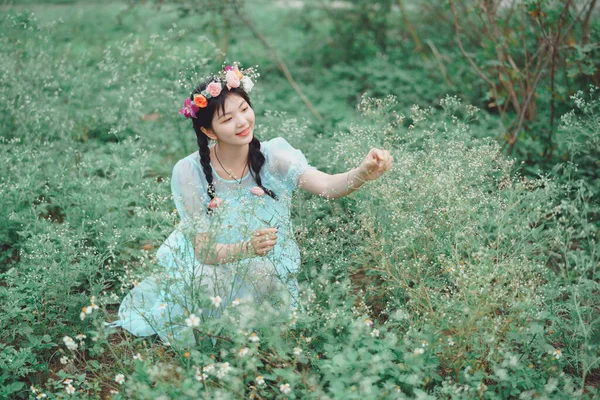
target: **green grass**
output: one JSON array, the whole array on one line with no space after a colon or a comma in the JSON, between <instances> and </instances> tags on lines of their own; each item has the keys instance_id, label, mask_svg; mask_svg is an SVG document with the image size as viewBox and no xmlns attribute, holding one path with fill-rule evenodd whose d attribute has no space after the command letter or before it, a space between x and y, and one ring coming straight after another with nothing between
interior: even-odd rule
<instances>
[{"instance_id":1,"label":"green grass","mask_svg":"<svg viewBox=\"0 0 600 400\"><path fill-rule=\"evenodd\" d=\"M156 250L177 224L169 187L170 170L177 160L197 149L193 130L177 113L193 82L219 66L219 54L210 31L211 15L180 15L176 5L137 5L128 11L125 3L29 4L2 8L0 95L6 105L0 111L0 199L0 302L0 398L35 398L31 385L51 398L285 398L507 398L511 397L592 398L597 395L600 355L598 211L592 180L579 180L572 162L560 163L551 176L523 177L518 163L503 156L495 139L503 133L497 118L458 100L432 71L431 61L410 55L389 74L385 55L350 65L321 66L323 46L306 27L303 10L278 8L267 2L256 2L247 13L277 50L325 120L318 123L291 88L264 47L245 27L235 27L226 59L259 66L261 77L252 93L260 140L283 136L318 168L334 174L356 166L372 146L391 150L396 162L391 172L348 197L333 202L299 192L294 199L293 216L303 260L301 273L302 309L289 314L260 303L226 310L221 319L209 321L202 329L220 337L215 346L205 340L192 350L103 329L102 321L114 319L117 306L136 281L157 272ZM571 162L593 157L590 144L598 143L598 97L592 89L574 99L558 131L569 139ZM74 352L66 347L63 337L86 334ZM197 381L196 374L211 363L216 368L204 382ZM100 308L80 319L81 309L94 303ZM76 394L66 393L64 379L71 379ZM247 340L252 330L262 338L258 344ZM464 82L465 89L477 91L478 82ZM319 31L326 43L330 25ZM227 362L233 369L218 375ZM123 386L114 380L123 373ZM287 382L292 392L281 392ZM319 18L318 9L307 16Z\"/></svg>"}]
</instances>

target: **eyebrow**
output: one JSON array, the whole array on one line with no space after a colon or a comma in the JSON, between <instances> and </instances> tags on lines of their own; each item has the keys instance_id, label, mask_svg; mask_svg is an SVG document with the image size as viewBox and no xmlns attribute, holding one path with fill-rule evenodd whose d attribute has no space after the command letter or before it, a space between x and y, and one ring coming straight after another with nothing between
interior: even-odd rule
<instances>
[{"instance_id":1,"label":"eyebrow","mask_svg":"<svg viewBox=\"0 0 600 400\"><path fill-rule=\"evenodd\" d=\"M246 104L246 100L242 100L242 101L238 107L239 108L241 108L244 104L245 102ZM220 119L227 115L231 114L228 112L229 113L225 113L218 117L218 119Z\"/></svg>"}]
</instances>

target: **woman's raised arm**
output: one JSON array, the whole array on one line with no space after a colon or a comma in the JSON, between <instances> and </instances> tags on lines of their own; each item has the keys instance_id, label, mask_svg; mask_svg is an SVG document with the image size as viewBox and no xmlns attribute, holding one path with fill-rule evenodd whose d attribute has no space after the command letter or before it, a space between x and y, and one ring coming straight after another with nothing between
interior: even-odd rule
<instances>
[{"instance_id":1,"label":"woman's raised arm","mask_svg":"<svg viewBox=\"0 0 600 400\"><path fill-rule=\"evenodd\" d=\"M304 190L327 198L331 198L335 199L343 197L357 190L364 182L374 180L390 169L393 163L393 158L388 151L372 148L359 166L347 172L331 175L315 169L306 170L298 179L298 187Z\"/></svg>"}]
</instances>

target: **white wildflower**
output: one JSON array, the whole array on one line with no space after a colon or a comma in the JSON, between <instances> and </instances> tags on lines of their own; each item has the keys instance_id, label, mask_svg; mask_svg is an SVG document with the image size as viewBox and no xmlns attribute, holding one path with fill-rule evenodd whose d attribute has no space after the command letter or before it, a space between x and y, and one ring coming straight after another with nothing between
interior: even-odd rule
<instances>
[{"instance_id":1,"label":"white wildflower","mask_svg":"<svg viewBox=\"0 0 600 400\"><path fill-rule=\"evenodd\" d=\"M72 351L77 350L78 346L71 337L67 336L66 335L63 339L63 341L65 345L68 349Z\"/></svg>"},{"instance_id":2,"label":"white wildflower","mask_svg":"<svg viewBox=\"0 0 600 400\"><path fill-rule=\"evenodd\" d=\"M231 368L229 363L228 362L224 362L219 365L219 369L217 373L217 375L219 378L223 378L227 373L231 371Z\"/></svg>"},{"instance_id":3,"label":"white wildflower","mask_svg":"<svg viewBox=\"0 0 600 400\"><path fill-rule=\"evenodd\" d=\"M202 372L200 368L197 368L195 375L195 379L198 381L205 381L208 377L208 375L204 372Z\"/></svg>"},{"instance_id":4,"label":"white wildflower","mask_svg":"<svg viewBox=\"0 0 600 400\"><path fill-rule=\"evenodd\" d=\"M200 318L198 317L194 314L190 314L190 316L189 317L185 319L185 322L188 327L198 327L200 324Z\"/></svg>"},{"instance_id":5,"label":"white wildflower","mask_svg":"<svg viewBox=\"0 0 600 400\"><path fill-rule=\"evenodd\" d=\"M222 302L222 298L220 296L210 297L212 304L216 307L220 307L220 306Z\"/></svg>"},{"instance_id":6,"label":"white wildflower","mask_svg":"<svg viewBox=\"0 0 600 400\"><path fill-rule=\"evenodd\" d=\"M373 329L372 333L371 331L371 336L374 337L379 337L380 335L380 331L377 329Z\"/></svg>"},{"instance_id":7,"label":"white wildflower","mask_svg":"<svg viewBox=\"0 0 600 400\"><path fill-rule=\"evenodd\" d=\"M123 374L117 374L114 379L117 383L122 385L125 381L125 378Z\"/></svg>"},{"instance_id":8,"label":"white wildflower","mask_svg":"<svg viewBox=\"0 0 600 400\"><path fill-rule=\"evenodd\" d=\"M247 355L249 351L249 348L245 347L244 347L239 350L239 356L243 357Z\"/></svg>"},{"instance_id":9,"label":"white wildflower","mask_svg":"<svg viewBox=\"0 0 600 400\"><path fill-rule=\"evenodd\" d=\"M279 389L283 394L287 394L291 392L291 387L289 383L284 383L286 384L281 384Z\"/></svg>"},{"instance_id":10,"label":"white wildflower","mask_svg":"<svg viewBox=\"0 0 600 400\"><path fill-rule=\"evenodd\" d=\"M552 354L557 360L561 358L562 354L562 351L560 349L556 349Z\"/></svg>"},{"instance_id":11,"label":"white wildflower","mask_svg":"<svg viewBox=\"0 0 600 400\"><path fill-rule=\"evenodd\" d=\"M203 371L207 373L212 373L215 369L213 365L214 364L208 364L207 366L203 367Z\"/></svg>"},{"instance_id":12,"label":"white wildflower","mask_svg":"<svg viewBox=\"0 0 600 400\"><path fill-rule=\"evenodd\" d=\"M254 331L249 337L249 341L254 342L259 342L260 340L260 339L256 333Z\"/></svg>"}]
</instances>

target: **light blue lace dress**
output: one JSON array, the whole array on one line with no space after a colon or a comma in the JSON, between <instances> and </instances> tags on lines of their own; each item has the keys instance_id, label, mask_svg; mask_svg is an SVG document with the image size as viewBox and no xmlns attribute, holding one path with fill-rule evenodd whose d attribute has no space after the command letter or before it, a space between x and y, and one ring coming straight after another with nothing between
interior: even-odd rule
<instances>
[{"instance_id":1,"label":"light blue lace dress","mask_svg":"<svg viewBox=\"0 0 600 400\"><path fill-rule=\"evenodd\" d=\"M183 345L195 344L192 330L184 322L191 312L203 318L215 318L233 302L259 302L267 300L295 306L298 294L297 283L294 274L300 267L300 252L294 238L290 212L290 203L300 175L311 167L300 150L293 148L284 138L275 138L261 143L261 150L266 159L261 171L262 184L279 196L277 201L267 195L255 195L250 190L257 185L249 171L240 181L222 179L213 168L213 180L217 197L224 202L209 215L205 213L210 199L207 193L207 184L197 151L181 160L173 168L171 186L174 200L181 222L157 251L157 260L161 267L161 273L146 278L127 294L119 308L119 320L107 325L114 327L122 327L137 336L159 335L162 340ZM210 243L230 244L249 240L255 230L267 227L278 227L278 242L267 255L248 258L229 263L212 265L203 262L211 246L206 246L197 252L194 238L200 233L208 233Z\"/></svg>"}]
</instances>

